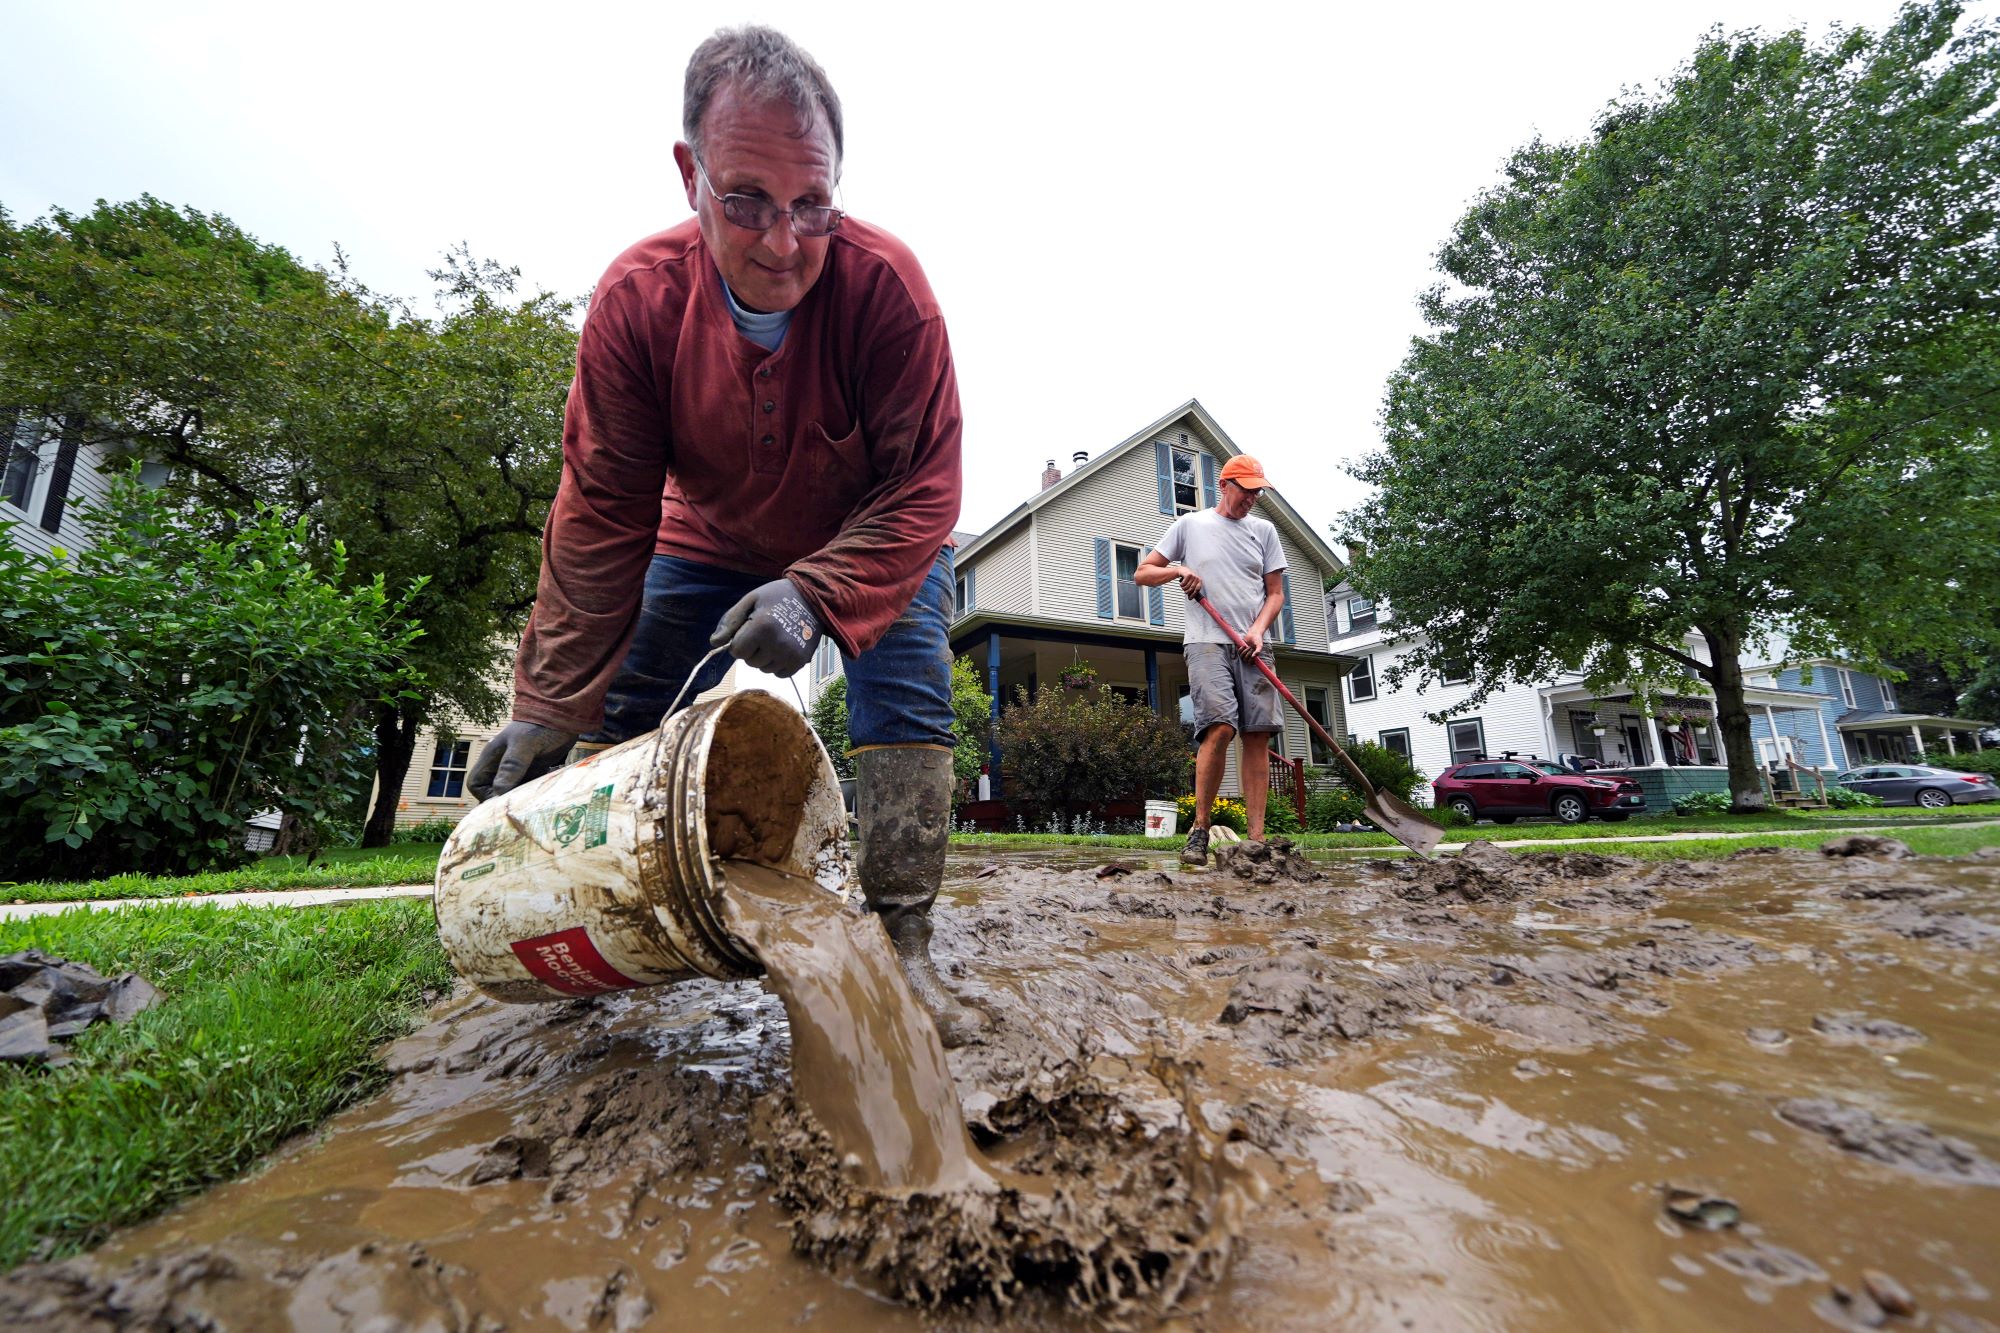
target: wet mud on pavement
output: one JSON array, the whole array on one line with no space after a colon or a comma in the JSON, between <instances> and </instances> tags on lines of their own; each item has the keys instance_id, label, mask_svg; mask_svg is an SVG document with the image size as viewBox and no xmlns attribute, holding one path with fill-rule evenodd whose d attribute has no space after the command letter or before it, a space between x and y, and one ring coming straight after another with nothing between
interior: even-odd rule
<instances>
[{"instance_id":1,"label":"wet mud on pavement","mask_svg":"<svg viewBox=\"0 0 2000 1333\"><path fill-rule=\"evenodd\" d=\"M784 1009L758 982L708 983L542 1006L504 1006L463 994L389 1051L393 1085L251 1179L224 1187L81 1258L0 1278L0 1323L10 1326L427 1329L711 1327L1075 1327L1081 1306L1114 1324L1187 1328L2000 1327L2000 858L1935 861L1864 844L1845 856L1773 851L1697 863L1473 850L1437 863L1250 860L1191 873L1156 857L954 855L937 941L947 980L997 1018L993 1040L945 1056L982 1156L1124 1227L1124 1258L1094 1269L1046 1263L1031 1234L1009 1236L1012 1283L923 1312L899 1300L924 1203L843 1189L793 1100ZM934 1217L936 1235L977 1241L981 1215L960 1206Z\"/></svg>"}]
</instances>

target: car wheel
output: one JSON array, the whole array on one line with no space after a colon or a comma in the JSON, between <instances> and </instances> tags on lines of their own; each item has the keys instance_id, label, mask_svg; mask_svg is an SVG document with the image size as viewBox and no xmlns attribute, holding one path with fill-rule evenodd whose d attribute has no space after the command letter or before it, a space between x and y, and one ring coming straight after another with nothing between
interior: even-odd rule
<instances>
[{"instance_id":1,"label":"car wheel","mask_svg":"<svg viewBox=\"0 0 2000 1333\"><path fill-rule=\"evenodd\" d=\"M1944 791L1932 788L1925 788L1916 793L1915 804L1923 808L1932 809L1941 809L1949 807L1952 803L1950 795Z\"/></svg>"},{"instance_id":2,"label":"car wheel","mask_svg":"<svg viewBox=\"0 0 2000 1333\"><path fill-rule=\"evenodd\" d=\"M1450 808L1469 822L1476 822L1478 816L1476 804L1468 797L1461 796L1452 798L1449 802Z\"/></svg>"},{"instance_id":3,"label":"car wheel","mask_svg":"<svg viewBox=\"0 0 2000 1333\"><path fill-rule=\"evenodd\" d=\"M1497 815L1492 817L1492 822L1499 825L1510 825L1516 822L1517 816L1509 815Z\"/></svg>"},{"instance_id":4,"label":"car wheel","mask_svg":"<svg viewBox=\"0 0 2000 1333\"><path fill-rule=\"evenodd\" d=\"M1582 823L1588 818L1589 812L1587 804L1582 797L1572 794L1564 794L1555 798L1552 809L1555 818L1565 824L1575 824Z\"/></svg>"}]
</instances>

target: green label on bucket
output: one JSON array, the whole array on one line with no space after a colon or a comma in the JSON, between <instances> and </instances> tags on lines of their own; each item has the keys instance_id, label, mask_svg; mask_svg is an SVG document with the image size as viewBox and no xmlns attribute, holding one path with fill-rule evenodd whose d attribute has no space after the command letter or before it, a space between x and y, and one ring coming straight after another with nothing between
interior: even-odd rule
<instances>
[{"instance_id":1,"label":"green label on bucket","mask_svg":"<svg viewBox=\"0 0 2000 1333\"><path fill-rule=\"evenodd\" d=\"M497 862L490 861L461 871L460 880L476 879L492 872L497 869Z\"/></svg>"},{"instance_id":2,"label":"green label on bucket","mask_svg":"<svg viewBox=\"0 0 2000 1333\"><path fill-rule=\"evenodd\" d=\"M528 812L522 822L534 842L553 855L564 851L599 847L607 843L610 803L616 785L605 785L595 790L587 801Z\"/></svg>"}]
</instances>

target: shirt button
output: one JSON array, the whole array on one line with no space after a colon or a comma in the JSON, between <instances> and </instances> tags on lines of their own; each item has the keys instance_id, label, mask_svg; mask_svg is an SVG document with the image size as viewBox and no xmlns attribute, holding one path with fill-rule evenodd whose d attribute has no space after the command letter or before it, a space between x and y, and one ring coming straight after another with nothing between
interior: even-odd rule
<instances>
[{"instance_id":1,"label":"shirt button","mask_svg":"<svg viewBox=\"0 0 2000 1333\"><path fill-rule=\"evenodd\" d=\"M762 406L762 410L767 414L773 412L775 408L775 400L765 400Z\"/></svg>"},{"instance_id":2,"label":"shirt button","mask_svg":"<svg viewBox=\"0 0 2000 1333\"><path fill-rule=\"evenodd\" d=\"M758 372L759 379L769 379L773 373L769 367L761 367Z\"/></svg>"},{"instance_id":3,"label":"shirt button","mask_svg":"<svg viewBox=\"0 0 2000 1333\"><path fill-rule=\"evenodd\" d=\"M774 444L775 438L773 435L767 434L762 437L761 444L768 446Z\"/></svg>"}]
</instances>

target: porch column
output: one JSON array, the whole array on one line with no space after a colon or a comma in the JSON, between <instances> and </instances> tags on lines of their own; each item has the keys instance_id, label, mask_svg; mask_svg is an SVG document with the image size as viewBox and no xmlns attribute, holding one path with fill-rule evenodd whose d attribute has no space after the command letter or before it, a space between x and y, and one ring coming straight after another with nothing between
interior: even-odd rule
<instances>
[{"instance_id":1,"label":"porch column","mask_svg":"<svg viewBox=\"0 0 2000 1333\"><path fill-rule=\"evenodd\" d=\"M1953 733L1950 729L1946 729L1943 734L1948 755L1956 756L1955 740Z\"/></svg>"},{"instance_id":2,"label":"porch column","mask_svg":"<svg viewBox=\"0 0 2000 1333\"><path fill-rule=\"evenodd\" d=\"M1662 736L1656 717L1649 712L1644 717L1653 744L1654 760L1648 767L1667 767L1665 747L1662 742Z\"/></svg>"},{"instance_id":3,"label":"porch column","mask_svg":"<svg viewBox=\"0 0 2000 1333\"><path fill-rule=\"evenodd\" d=\"M1718 763L1726 768L1728 761L1728 757L1720 725L1720 710L1718 702L1715 715L1708 723Z\"/></svg>"},{"instance_id":4,"label":"porch column","mask_svg":"<svg viewBox=\"0 0 2000 1333\"><path fill-rule=\"evenodd\" d=\"M1782 759L1786 751L1781 744L1775 722L1775 717L1771 707L1768 703L1762 706L1770 735L1773 754Z\"/></svg>"},{"instance_id":5,"label":"porch column","mask_svg":"<svg viewBox=\"0 0 2000 1333\"><path fill-rule=\"evenodd\" d=\"M990 629L987 644L987 671L990 700L989 755L990 791L998 799L1002 791L1001 758L998 728L1001 706L1000 671L1001 667L1000 636L997 629Z\"/></svg>"},{"instance_id":6,"label":"porch column","mask_svg":"<svg viewBox=\"0 0 2000 1333\"><path fill-rule=\"evenodd\" d=\"M1814 713L1822 741L1827 766L1837 772L1846 766L1844 752L1840 762L1835 761L1828 732L1825 725L1824 710L1815 707Z\"/></svg>"},{"instance_id":7,"label":"porch column","mask_svg":"<svg viewBox=\"0 0 2000 1333\"><path fill-rule=\"evenodd\" d=\"M1157 648L1148 646L1144 653L1147 688L1147 696L1149 709L1157 714L1160 708L1158 661Z\"/></svg>"},{"instance_id":8,"label":"porch column","mask_svg":"<svg viewBox=\"0 0 2000 1333\"><path fill-rule=\"evenodd\" d=\"M1912 724L1910 731L1915 747L1915 752L1912 757L1913 761L1921 758L1924 748L1921 736L1920 726Z\"/></svg>"}]
</instances>

